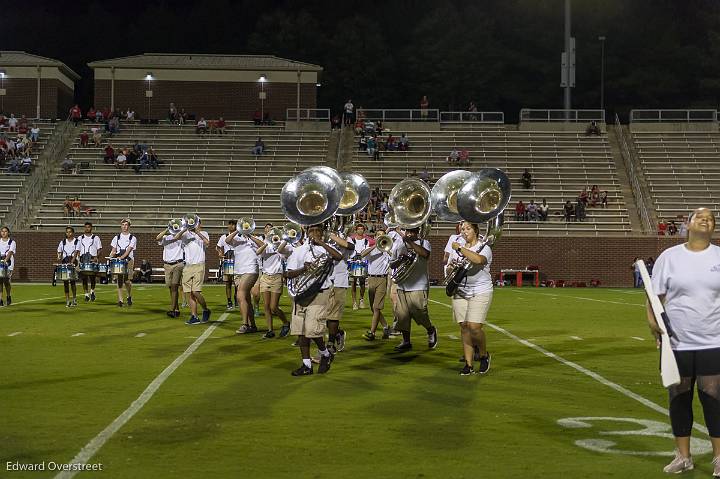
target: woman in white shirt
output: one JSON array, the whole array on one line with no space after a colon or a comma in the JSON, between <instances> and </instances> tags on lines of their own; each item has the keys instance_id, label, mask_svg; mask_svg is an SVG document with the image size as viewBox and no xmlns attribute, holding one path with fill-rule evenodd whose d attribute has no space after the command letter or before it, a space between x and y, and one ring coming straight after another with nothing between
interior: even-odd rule
<instances>
[{"instance_id":1,"label":"woman in white shirt","mask_svg":"<svg viewBox=\"0 0 720 479\"><path fill-rule=\"evenodd\" d=\"M0 279L0 307L4 305L10 306L12 301L11 296L11 279L15 261L14 258L17 246L16 242L10 238L10 232L8 227L4 226L0 229L0 260L6 270L6 276ZM6 296L6 302L3 304L2 297L3 289L5 290Z\"/></svg>"},{"instance_id":2,"label":"woman in white shirt","mask_svg":"<svg viewBox=\"0 0 720 479\"><path fill-rule=\"evenodd\" d=\"M652 284L655 292L662 301L674 335L669 339L676 359L681 378L680 384L669 388L669 414L676 445L676 456L663 470L667 473L680 473L694 468L690 450L690 439L693 422L693 391L696 384L714 454L714 477L720 477L720 247L710 243L715 226L714 214L707 208L698 208L691 213L688 220L688 239L686 243L671 247L662 252L653 266ZM651 330L658 340L661 333L651 309L648 304L647 315Z\"/></svg>"},{"instance_id":3,"label":"woman in white shirt","mask_svg":"<svg viewBox=\"0 0 720 479\"><path fill-rule=\"evenodd\" d=\"M486 336L483 328L491 302L493 289L490 267L492 260L492 253L489 246L483 246L479 238L479 228L477 224L464 221L461 226L461 234L466 243L452 242L452 252L449 259L449 265L464 258L469 260L471 264L464 279L460 283L452 301L454 319L460 325L463 347L465 364L459 374L464 375L474 374L473 365L474 360L479 362L478 372L484 374L488 372L490 365L490 355L487 351L486 342Z\"/></svg>"}]
</instances>

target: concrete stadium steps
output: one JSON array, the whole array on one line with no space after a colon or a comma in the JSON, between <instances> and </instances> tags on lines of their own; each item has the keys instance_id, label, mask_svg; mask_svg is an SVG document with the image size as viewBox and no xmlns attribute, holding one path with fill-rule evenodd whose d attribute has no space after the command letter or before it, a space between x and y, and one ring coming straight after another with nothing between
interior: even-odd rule
<instances>
[{"instance_id":1,"label":"concrete stadium steps","mask_svg":"<svg viewBox=\"0 0 720 479\"><path fill-rule=\"evenodd\" d=\"M686 216L691 210L701 206L717 209L720 205L720 134L716 132L673 131L663 132L642 132L634 131L633 136L633 145L641 166L658 219L673 220L680 216Z\"/></svg>"}]
</instances>

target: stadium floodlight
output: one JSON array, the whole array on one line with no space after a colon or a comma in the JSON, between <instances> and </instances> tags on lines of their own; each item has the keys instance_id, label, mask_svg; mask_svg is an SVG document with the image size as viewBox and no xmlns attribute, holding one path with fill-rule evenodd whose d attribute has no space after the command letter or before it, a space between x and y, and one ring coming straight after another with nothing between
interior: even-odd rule
<instances>
[{"instance_id":1,"label":"stadium floodlight","mask_svg":"<svg viewBox=\"0 0 720 479\"><path fill-rule=\"evenodd\" d=\"M149 81L154 79L152 72L147 72L146 77L145 75L145 80Z\"/></svg>"},{"instance_id":2,"label":"stadium floodlight","mask_svg":"<svg viewBox=\"0 0 720 479\"><path fill-rule=\"evenodd\" d=\"M261 74L258 80L258 82L260 82L262 84L268 81L267 78L266 74Z\"/></svg>"},{"instance_id":3,"label":"stadium floodlight","mask_svg":"<svg viewBox=\"0 0 720 479\"><path fill-rule=\"evenodd\" d=\"M6 71L4 69L0 69L0 78L4 78L3 79L6 77Z\"/></svg>"}]
</instances>

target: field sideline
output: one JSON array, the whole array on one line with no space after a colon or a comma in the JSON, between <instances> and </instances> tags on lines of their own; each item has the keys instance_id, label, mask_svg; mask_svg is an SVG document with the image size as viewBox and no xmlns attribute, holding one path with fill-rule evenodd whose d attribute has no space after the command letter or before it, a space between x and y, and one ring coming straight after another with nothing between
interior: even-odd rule
<instances>
[{"instance_id":1,"label":"field sideline","mask_svg":"<svg viewBox=\"0 0 720 479\"><path fill-rule=\"evenodd\" d=\"M530 475L535 478L660 477L673 447L666 413L666 394L660 384L657 353L644 319L644 292L630 289L551 289L514 288L496 289L487 330L492 363L489 375L459 377L461 345L444 290L432 289L430 310L441 339L437 350L428 351L423 328L413 327L413 352L398 354L391 349L399 339L366 341L360 337L369 325L369 311L346 308L343 324L349 335L346 352L339 353L328 374L294 379L289 372L300 363L292 338L263 340L260 334L238 336L239 311L230 312L225 321L190 327L180 320L165 317L167 291L159 285L135 287L133 308L117 308L114 288L101 286L96 302L65 309L61 286L15 285L12 307L0 309L0 361L4 364L0 397L0 478L56 477L57 472L10 471L7 464L67 463L129 407L185 351L184 360L117 431L102 438L107 440L87 463L102 464L102 472L80 472L74 477L129 478L251 477L256 478L354 477L500 478ZM682 477L711 477L709 444L696 403L696 470ZM220 286L206 286L206 296L213 307L213 322L224 314L224 292Z\"/></svg>"}]
</instances>

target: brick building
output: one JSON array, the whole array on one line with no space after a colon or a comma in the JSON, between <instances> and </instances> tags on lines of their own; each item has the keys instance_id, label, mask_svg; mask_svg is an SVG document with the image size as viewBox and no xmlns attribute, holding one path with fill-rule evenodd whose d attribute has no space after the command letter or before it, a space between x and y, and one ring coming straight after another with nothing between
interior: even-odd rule
<instances>
[{"instance_id":1,"label":"brick building","mask_svg":"<svg viewBox=\"0 0 720 479\"><path fill-rule=\"evenodd\" d=\"M147 54L91 62L87 65L94 70L94 107L99 108L111 107L125 110L131 107L141 118L162 119L167 117L169 104L173 101L178 109L183 108L192 116L209 118L223 117L232 120L249 120L257 109L268 112L273 119L284 120L287 108L296 108L299 94L300 108L316 108L316 92L322 67L306 63L270 56L241 55Z\"/></svg>"},{"instance_id":2,"label":"brick building","mask_svg":"<svg viewBox=\"0 0 720 479\"><path fill-rule=\"evenodd\" d=\"M8 115L12 113L19 118L22 114L29 118L54 119L58 118L65 119L74 103L74 95L75 83L80 77L66 65L60 61L19 51L0 51L0 111Z\"/></svg>"}]
</instances>

